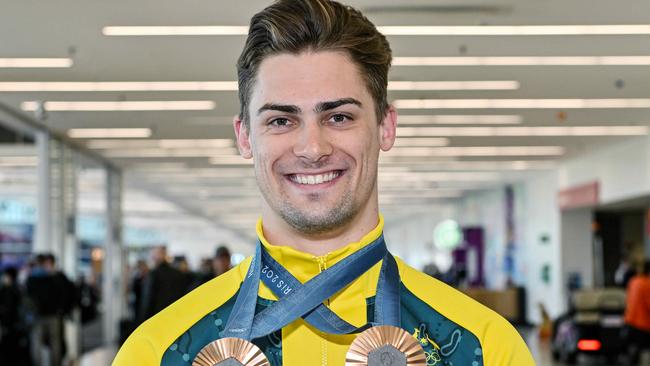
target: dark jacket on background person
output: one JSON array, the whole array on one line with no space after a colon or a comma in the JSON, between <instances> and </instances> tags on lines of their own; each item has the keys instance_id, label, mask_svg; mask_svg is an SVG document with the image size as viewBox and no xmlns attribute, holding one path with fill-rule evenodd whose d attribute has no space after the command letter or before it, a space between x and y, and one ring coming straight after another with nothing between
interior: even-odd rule
<instances>
[{"instance_id":1,"label":"dark jacket on background person","mask_svg":"<svg viewBox=\"0 0 650 366\"><path fill-rule=\"evenodd\" d=\"M163 262L151 271L145 279L145 283L142 304L143 308L142 312L144 319L138 319L142 321L154 315L184 295L187 289L187 282L186 278L181 272L174 268L168 262Z\"/></svg>"},{"instance_id":2,"label":"dark jacket on background person","mask_svg":"<svg viewBox=\"0 0 650 366\"><path fill-rule=\"evenodd\" d=\"M0 285L0 365L26 366L30 364L28 343L26 329L22 309L22 294L15 282L16 278L16 270L6 270L11 273L13 283Z\"/></svg>"}]
</instances>

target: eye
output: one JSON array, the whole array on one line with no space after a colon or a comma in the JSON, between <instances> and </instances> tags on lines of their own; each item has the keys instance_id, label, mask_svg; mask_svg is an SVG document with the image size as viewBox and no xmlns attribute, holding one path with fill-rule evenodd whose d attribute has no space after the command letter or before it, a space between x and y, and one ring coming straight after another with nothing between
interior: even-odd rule
<instances>
[{"instance_id":1,"label":"eye","mask_svg":"<svg viewBox=\"0 0 650 366\"><path fill-rule=\"evenodd\" d=\"M329 122L331 122L335 124L343 124L346 122L350 121L351 119L350 117L344 114L335 114L330 117Z\"/></svg>"},{"instance_id":2,"label":"eye","mask_svg":"<svg viewBox=\"0 0 650 366\"><path fill-rule=\"evenodd\" d=\"M285 118L275 118L268 123L269 126L276 127L286 127L290 125L290 123L289 119Z\"/></svg>"}]
</instances>

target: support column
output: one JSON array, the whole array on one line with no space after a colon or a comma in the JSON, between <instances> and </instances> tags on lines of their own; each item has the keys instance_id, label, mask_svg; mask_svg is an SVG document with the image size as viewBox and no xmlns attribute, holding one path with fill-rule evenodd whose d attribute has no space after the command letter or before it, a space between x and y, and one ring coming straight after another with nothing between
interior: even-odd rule
<instances>
[{"instance_id":1,"label":"support column","mask_svg":"<svg viewBox=\"0 0 650 366\"><path fill-rule=\"evenodd\" d=\"M37 156L38 160L37 173L38 190L37 195L37 218L36 233L33 248L33 253L45 252L51 250L51 227L50 223L51 211L50 204L51 196L50 191L51 187L50 170L50 135L48 132L40 131L35 134Z\"/></svg>"},{"instance_id":2,"label":"support column","mask_svg":"<svg viewBox=\"0 0 650 366\"><path fill-rule=\"evenodd\" d=\"M113 345L117 342L118 330L118 324L124 313L125 280L123 276L123 255L122 240L121 236L122 232L122 212L121 208L122 194L122 177L120 173L111 168L106 168L106 198L107 202L106 219L106 224L107 231L104 262L104 280L103 284L104 314L104 340L107 345Z\"/></svg>"}]
</instances>

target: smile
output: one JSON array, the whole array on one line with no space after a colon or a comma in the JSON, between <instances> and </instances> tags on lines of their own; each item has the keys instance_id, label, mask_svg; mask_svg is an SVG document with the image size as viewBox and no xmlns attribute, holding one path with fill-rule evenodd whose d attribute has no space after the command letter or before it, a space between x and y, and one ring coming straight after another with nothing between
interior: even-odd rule
<instances>
[{"instance_id":1,"label":"smile","mask_svg":"<svg viewBox=\"0 0 650 366\"><path fill-rule=\"evenodd\" d=\"M341 175L341 171L337 170L338 171L332 171L327 173L310 175L304 174L295 174L289 175L289 179L293 182L299 184L308 185L312 185L326 183L331 181L335 179Z\"/></svg>"}]
</instances>

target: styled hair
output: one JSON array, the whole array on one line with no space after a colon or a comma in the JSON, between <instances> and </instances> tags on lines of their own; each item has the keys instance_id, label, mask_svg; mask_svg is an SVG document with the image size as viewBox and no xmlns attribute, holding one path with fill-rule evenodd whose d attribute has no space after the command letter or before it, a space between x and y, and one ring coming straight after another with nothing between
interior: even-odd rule
<instances>
[{"instance_id":1,"label":"styled hair","mask_svg":"<svg viewBox=\"0 0 650 366\"><path fill-rule=\"evenodd\" d=\"M304 52L335 51L345 52L357 67L374 101L378 122L382 121L388 107L387 94L388 73L392 59L392 53L388 41L360 11L335 1L325 0L279 0L252 17L245 47L237 62L240 106L239 118L243 120L246 127L250 124L249 102L259 67L263 60L267 57L284 53L297 54Z\"/></svg>"}]
</instances>

